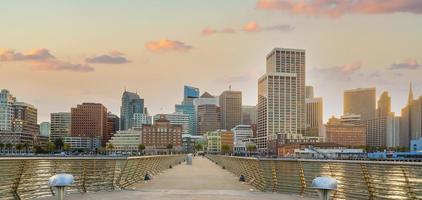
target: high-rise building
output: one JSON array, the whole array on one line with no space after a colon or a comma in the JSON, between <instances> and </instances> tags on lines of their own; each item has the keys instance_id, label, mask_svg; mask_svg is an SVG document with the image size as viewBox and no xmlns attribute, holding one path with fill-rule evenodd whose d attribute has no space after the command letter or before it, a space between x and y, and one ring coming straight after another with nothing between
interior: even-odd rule
<instances>
[{"instance_id":1,"label":"high-rise building","mask_svg":"<svg viewBox=\"0 0 422 200\"><path fill-rule=\"evenodd\" d=\"M107 132L109 135L113 135L115 133L119 130L119 126L120 120L118 116L109 112L108 111L107 118Z\"/></svg>"},{"instance_id":2,"label":"high-rise building","mask_svg":"<svg viewBox=\"0 0 422 200\"><path fill-rule=\"evenodd\" d=\"M199 105L197 108L197 114L198 130L198 134L203 135L207 132L212 131L214 131L221 128L221 116L220 107L217 106L213 104L205 104L203 105Z\"/></svg>"},{"instance_id":3,"label":"high-rise building","mask_svg":"<svg viewBox=\"0 0 422 200\"><path fill-rule=\"evenodd\" d=\"M266 150L268 140L276 139L278 134L304 134L306 126L305 119L305 50L295 49L276 48L267 55L267 59L266 73L258 81L258 113L257 144L258 150Z\"/></svg>"},{"instance_id":4,"label":"high-rise building","mask_svg":"<svg viewBox=\"0 0 422 200\"><path fill-rule=\"evenodd\" d=\"M3 89L0 93L0 131L12 131L13 117L14 112L13 105L16 101L16 98L12 96L12 94L7 90Z\"/></svg>"},{"instance_id":5,"label":"high-rise building","mask_svg":"<svg viewBox=\"0 0 422 200\"><path fill-rule=\"evenodd\" d=\"M374 88L360 88L356 89L348 90L344 91L344 115L349 115L354 114L359 115L361 116L361 120L367 120L372 119L375 117L376 111L376 89Z\"/></svg>"},{"instance_id":6,"label":"high-rise building","mask_svg":"<svg viewBox=\"0 0 422 200\"><path fill-rule=\"evenodd\" d=\"M76 137L81 137L100 138L103 146L109 140L111 136L107 131L107 108L102 105L103 104L97 103L82 103L75 108L71 108L71 136Z\"/></svg>"},{"instance_id":7,"label":"high-rise building","mask_svg":"<svg viewBox=\"0 0 422 200\"><path fill-rule=\"evenodd\" d=\"M177 151L182 151L182 125L174 125L170 124L170 121L166 119L164 115L161 115L159 119L155 120L154 125L144 125L142 128L142 142L146 147L147 150L151 149L158 150L162 150L166 151L169 144L173 145L173 149Z\"/></svg>"},{"instance_id":8,"label":"high-rise building","mask_svg":"<svg viewBox=\"0 0 422 200\"><path fill-rule=\"evenodd\" d=\"M228 90L230 91L224 91L219 97L219 102L221 114L221 128L228 130L232 129L233 128L238 125L242 125L242 93L239 91L234 91Z\"/></svg>"},{"instance_id":9,"label":"high-rise building","mask_svg":"<svg viewBox=\"0 0 422 200\"><path fill-rule=\"evenodd\" d=\"M39 126L40 128L40 135L49 137L50 135L50 122L41 122Z\"/></svg>"},{"instance_id":10,"label":"high-rise building","mask_svg":"<svg viewBox=\"0 0 422 200\"><path fill-rule=\"evenodd\" d=\"M332 117L326 125L325 140L325 142L332 143L334 143L345 146L352 146L356 147L361 146L365 146L367 137L366 136L366 126L362 125L358 125L341 122L339 119Z\"/></svg>"},{"instance_id":11,"label":"high-rise building","mask_svg":"<svg viewBox=\"0 0 422 200\"><path fill-rule=\"evenodd\" d=\"M143 128L141 127L145 124L152 124L152 117L145 113L134 113L133 116L133 120L132 118L133 124L132 128Z\"/></svg>"},{"instance_id":12,"label":"high-rise building","mask_svg":"<svg viewBox=\"0 0 422 200\"><path fill-rule=\"evenodd\" d=\"M69 112L61 112L57 113L51 113L50 116L51 127L50 128L50 141L53 142L57 139L62 139L71 135L71 113Z\"/></svg>"},{"instance_id":13,"label":"high-rise building","mask_svg":"<svg viewBox=\"0 0 422 200\"><path fill-rule=\"evenodd\" d=\"M250 106L244 105L246 106L242 106L242 125L256 125L257 123L257 107L255 106Z\"/></svg>"},{"instance_id":14,"label":"high-rise building","mask_svg":"<svg viewBox=\"0 0 422 200\"><path fill-rule=\"evenodd\" d=\"M386 91L384 91L381 95L378 101L377 106L377 117L381 117L391 115L391 97L390 97L388 92Z\"/></svg>"},{"instance_id":15,"label":"high-rise building","mask_svg":"<svg viewBox=\"0 0 422 200\"><path fill-rule=\"evenodd\" d=\"M197 119L196 112L194 104L194 100L198 98L199 98L199 89L191 86L184 86L184 98L181 104L176 104L175 107L175 112L180 113L187 114L189 117L189 124L188 131L187 133L191 135L197 135Z\"/></svg>"},{"instance_id":16,"label":"high-rise building","mask_svg":"<svg viewBox=\"0 0 422 200\"><path fill-rule=\"evenodd\" d=\"M122 104L120 110L120 129L123 130L128 130L128 129L133 127L132 121L134 113L143 113L144 111L144 100L140 98L138 94L126 91L125 90L122 96Z\"/></svg>"},{"instance_id":17,"label":"high-rise building","mask_svg":"<svg viewBox=\"0 0 422 200\"><path fill-rule=\"evenodd\" d=\"M32 134L33 136L38 135L39 135L39 126L37 122L37 110L34 106L27 103L21 102L15 102L13 105L14 114L13 123L13 131L16 132L22 132Z\"/></svg>"},{"instance_id":18,"label":"high-rise building","mask_svg":"<svg viewBox=\"0 0 422 200\"><path fill-rule=\"evenodd\" d=\"M189 134L189 116L190 115L186 114L175 112L176 113L164 114L159 114L154 116L154 120L159 120L163 115L169 122L170 120L170 124L175 125L181 125L182 127L182 134Z\"/></svg>"},{"instance_id":19,"label":"high-rise building","mask_svg":"<svg viewBox=\"0 0 422 200\"><path fill-rule=\"evenodd\" d=\"M416 140L422 137L422 95L418 99L414 99L413 94L412 84L410 84L409 94L408 98L408 102L406 106L401 110L400 127L400 145L409 147L411 140Z\"/></svg>"},{"instance_id":20,"label":"high-rise building","mask_svg":"<svg viewBox=\"0 0 422 200\"><path fill-rule=\"evenodd\" d=\"M314 98L314 91L313 86L305 86L305 99L310 99Z\"/></svg>"},{"instance_id":21,"label":"high-rise building","mask_svg":"<svg viewBox=\"0 0 422 200\"><path fill-rule=\"evenodd\" d=\"M306 135L309 136L319 136L322 131L323 125L323 102L321 97L314 97L312 98L308 98L305 100L306 104L305 110L306 114Z\"/></svg>"}]
</instances>

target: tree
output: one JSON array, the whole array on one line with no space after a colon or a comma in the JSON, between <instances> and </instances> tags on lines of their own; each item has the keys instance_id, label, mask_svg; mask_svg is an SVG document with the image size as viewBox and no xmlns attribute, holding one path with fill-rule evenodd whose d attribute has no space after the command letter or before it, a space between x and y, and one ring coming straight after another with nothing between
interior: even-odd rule
<instances>
[{"instance_id":1,"label":"tree","mask_svg":"<svg viewBox=\"0 0 422 200\"><path fill-rule=\"evenodd\" d=\"M23 144L19 144L21 143L15 145L16 150L20 151L18 152L21 153L21 151L23 148Z\"/></svg>"},{"instance_id":2,"label":"tree","mask_svg":"<svg viewBox=\"0 0 422 200\"><path fill-rule=\"evenodd\" d=\"M28 143L24 143L23 145L23 149L24 148L26 153L28 153L29 145Z\"/></svg>"},{"instance_id":3,"label":"tree","mask_svg":"<svg viewBox=\"0 0 422 200\"><path fill-rule=\"evenodd\" d=\"M138 146L138 150L141 154L141 155L145 154L143 152L145 149L146 148L144 144L139 144Z\"/></svg>"},{"instance_id":4,"label":"tree","mask_svg":"<svg viewBox=\"0 0 422 200\"><path fill-rule=\"evenodd\" d=\"M64 143L63 148L65 152L66 150L66 152L70 150L71 146L70 144L66 143Z\"/></svg>"},{"instance_id":5,"label":"tree","mask_svg":"<svg viewBox=\"0 0 422 200\"><path fill-rule=\"evenodd\" d=\"M199 144L199 143L195 145L195 149L196 151L200 151L204 149L203 148L202 144Z\"/></svg>"},{"instance_id":6,"label":"tree","mask_svg":"<svg viewBox=\"0 0 422 200\"><path fill-rule=\"evenodd\" d=\"M11 150L13 145L9 143L8 142L5 146L7 150L8 148L8 152L9 154Z\"/></svg>"},{"instance_id":7,"label":"tree","mask_svg":"<svg viewBox=\"0 0 422 200\"><path fill-rule=\"evenodd\" d=\"M51 153L56 149L56 145L52 142L48 142L46 145L46 150L50 153Z\"/></svg>"},{"instance_id":8,"label":"tree","mask_svg":"<svg viewBox=\"0 0 422 200\"><path fill-rule=\"evenodd\" d=\"M226 154L230 152L230 146L227 144L223 144L221 147L221 149L222 153Z\"/></svg>"},{"instance_id":9,"label":"tree","mask_svg":"<svg viewBox=\"0 0 422 200\"><path fill-rule=\"evenodd\" d=\"M170 152L173 148L173 144L168 144L166 148L168 149L168 154L170 154Z\"/></svg>"},{"instance_id":10,"label":"tree","mask_svg":"<svg viewBox=\"0 0 422 200\"><path fill-rule=\"evenodd\" d=\"M0 152L3 152L3 149L5 145L2 143L0 143Z\"/></svg>"},{"instance_id":11,"label":"tree","mask_svg":"<svg viewBox=\"0 0 422 200\"><path fill-rule=\"evenodd\" d=\"M58 138L54 140L55 147L59 150L61 151L64 146L64 142L63 141L61 138Z\"/></svg>"},{"instance_id":12,"label":"tree","mask_svg":"<svg viewBox=\"0 0 422 200\"><path fill-rule=\"evenodd\" d=\"M108 143L106 147L109 151L110 149L110 153L114 148L114 147L112 143Z\"/></svg>"},{"instance_id":13,"label":"tree","mask_svg":"<svg viewBox=\"0 0 422 200\"><path fill-rule=\"evenodd\" d=\"M248 144L246 147L247 150L250 156L251 153L256 151L256 145L254 144Z\"/></svg>"}]
</instances>

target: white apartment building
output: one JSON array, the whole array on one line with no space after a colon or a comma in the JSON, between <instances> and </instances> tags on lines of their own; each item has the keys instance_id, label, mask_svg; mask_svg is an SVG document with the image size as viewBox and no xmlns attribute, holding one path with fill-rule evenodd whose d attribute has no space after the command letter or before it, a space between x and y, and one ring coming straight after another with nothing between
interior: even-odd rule
<instances>
[{"instance_id":1,"label":"white apartment building","mask_svg":"<svg viewBox=\"0 0 422 200\"><path fill-rule=\"evenodd\" d=\"M129 129L125 131L117 131L108 142L107 145L112 143L113 147L113 151L122 152L135 152L139 150L139 144L141 144L141 130L134 128L136 129Z\"/></svg>"},{"instance_id":2,"label":"white apartment building","mask_svg":"<svg viewBox=\"0 0 422 200\"><path fill-rule=\"evenodd\" d=\"M12 94L7 90L2 89L0 93L0 131L12 131L13 115L13 105L16 101L16 98L12 96Z\"/></svg>"}]
</instances>

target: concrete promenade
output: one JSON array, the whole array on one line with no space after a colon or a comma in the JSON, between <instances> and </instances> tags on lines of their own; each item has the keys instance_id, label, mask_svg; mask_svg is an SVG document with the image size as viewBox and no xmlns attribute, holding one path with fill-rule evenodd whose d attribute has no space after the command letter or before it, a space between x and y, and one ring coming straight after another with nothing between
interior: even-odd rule
<instances>
[{"instance_id":1,"label":"concrete promenade","mask_svg":"<svg viewBox=\"0 0 422 200\"><path fill-rule=\"evenodd\" d=\"M197 157L193 161L193 165L187 165L183 163L165 171L157 176L153 177L151 181L136 184L124 191L102 192L82 194L77 194L66 197L66 199L84 199L88 200L107 199L114 199L125 200L134 199L167 200L243 200L247 199L260 200L287 200L310 199L294 195L288 195L282 194L261 192L249 185L238 181L238 177L236 177L229 172L205 158Z\"/></svg>"}]
</instances>

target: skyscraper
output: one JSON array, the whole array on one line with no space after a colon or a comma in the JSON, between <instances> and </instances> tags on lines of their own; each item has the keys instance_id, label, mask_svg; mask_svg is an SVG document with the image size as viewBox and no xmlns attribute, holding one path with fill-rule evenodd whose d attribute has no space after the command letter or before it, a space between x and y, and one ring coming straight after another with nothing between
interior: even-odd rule
<instances>
[{"instance_id":1,"label":"skyscraper","mask_svg":"<svg viewBox=\"0 0 422 200\"><path fill-rule=\"evenodd\" d=\"M305 97L306 99L310 99L314 98L314 91L312 86L305 86Z\"/></svg>"},{"instance_id":2,"label":"skyscraper","mask_svg":"<svg viewBox=\"0 0 422 200\"><path fill-rule=\"evenodd\" d=\"M51 113L50 116L51 127L50 130L50 141L53 142L57 139L61 138L62 139L71 135L71 113L69 112L60 112L58 113Z\"/></svg>"},{"instance_id":3,"label":"skyscraper","mask_svg":"<svg viewBox=\"0 0 422 200\"><path fill-rule=\"evenodd\" d=\"M203 135L207 132L216 130L221 129L221 116L220 107L219 107L214 104L204 104L197 107L198 134Z\"/></svg>"},{"instance_id":4,"label":"skyscraper","mask_svg":"<svg viewBox=\"0 0 422 200\"><path fill-rule=\"evenodd\" d=\"M361 116L361 120L367 120L372 119L375 117L376 111L376 89L374 88L357 88L359 89L345 90L344 93L344 115L351 115L355 114Z\"/></svg>"},{"instance_id":5,"label":"skyscraper","mask_svg":"<svg viewBox=\"0 0 422 200\"><path fill-rule=\"evenodd\" d=\"M194 104L194 100L198 98L199 98L199 89L191 86L184 86L184 98L181 104L176 104L175 107L175 112L180 113L187 114L189 117L189 124L188 131L187 133L191 135L197 135L197 119L196 112Z\"/></svg>"},{"instance_id":6,"label":"skyscraper","mask_svg":"<svg viewBox=\"0 0 422 200\"><path fill-rule=\"evenodd\" d=\"M40 135L48 137L50 136L50 122L41 122L39 126L40 128Z\"/></svg>"},{"instance_id":7,"label":"skyscraper","mask_svg":"<svg viewBox=\"0 0 422 200\"><path fill-rule=\"evenodd\" d=\"M266 150L267 146L267 140L271 140L277 138L277 134L288 134L305 133L305 50L295 49L276 48L267 55L267 59L266 73L258 81L258 116L257 145L259 150Z\"/></svg>"},{"instance_id":8,"label":"skyscraper","mask_svg":"<svg viewBox=\"0 0 422 200\"><path fill-rule=\"evenodd\" d=\"M308 98L305 100L306 104L306 135L309 136L320 136L321 130L323 127L323 101L321 97L314 97L312 98Z\"/></svg>"},{"instance_id":9,"label":"skyscraper","mask_svg":"<svg viewBox=\"0 0 422 200\"><path fill-rule=\"evenodd\" d=\"M13 131L16 132L22 132L30 134L34 136L39 134L39 126L37 122L37 109L32 105L27 103L21 102L15 102L13 105L14 114L13 123Z\"/></svg>"},{"instance_id":10,"label":"skyscraper","mask_svg":"<svg viewBox=\"0 0 422 200\"><path fill-rule=\"evenodd\" d=\"M120 110L120 129L122 130L126 130L130 128L132 128L133 124L133 121L132 121L134 113L143 113L144 109L144 100L140 98L138 94L126 91L125 90L122 96L122 104Z\"/></svg>"},{"instance_id":11,"label":"skyscraper","mask_svg":"<svg viewBox=\"0 0 422 200\"><path fill-rule=\"evenodd\" d=\"M219 102L221 113L221 128L228 130L230 130L236 126L241 125L242 121L242 93L239 91L234 91L228 90L230 91L224 91L219 97Z\"/></svg>"},{"instance_id":12,"label":"skyscraper","mask_svg":"<svg viewBox=\"0 0 422 200\"><path fill-rule=\"evenodd\" d=\"M11 93L7 90L3 89L0 93L0 131L12 131L13 115L13 104L15 103L16 99L17 98L13 97Z\"/></svg>"},{"instance_id":13,"label":"skyscraper","mask_svg":"<svg viewBox=\"0 0 422 200\"><path fill-rule=\"evenodd\" d=\"M400 127L400 144L404 146L408 146L409 148L410 142L412 140L418 139L422 137L422 96L421 96L417 99L413 99L413 91L412 84L410 84L408 100L408 104L403 108L401 112Z\"/></svg>"},{"instance_id":14,"label":"skyscraper","mask_svg":"<svg viewBox=\"0 0 422 200\"><path fill-rule=\"evenodd\" d=\"M244 105L246 106L242 106L242 125L248 125L257 124L257 107L255 106L250 106Z\"/></svg>"},{"instance_id":15,"label":"skyscraper","mask_svg":"<svg viewBox=\"0 0 422 200\"><path fill-rule=\"evenodd\" d=\"M111 134L113 134L120 130L119 124L120 122L120 120L118 116L109 112L107 115L107 132Z\"/></svg>"},{"instance_id":16,"label":"skyscraper","mask_svg":"<svg viewBox=\"0 0 422 200\"><path fill-rule=\"evenodd\" d=\"M380 117L387 116L391 114L391 97L390 97L388 92L386 91L384 91L381 95L378 101L377 105L377 116Z\"/></svg>"},{"instance_id":17,"label":"skyscraper","mask_svg":"<svg viewBox=\"0 0 422 200\"><path fill-rule=\"evenodd\" d=\"M75 108L71 108L71 136L76 137L80 137L99 138L102 142L103 146L112 136L107 132L107 110L102 104L96 103L84 103L79 105Z\"/></svg>"}]
</instances>

